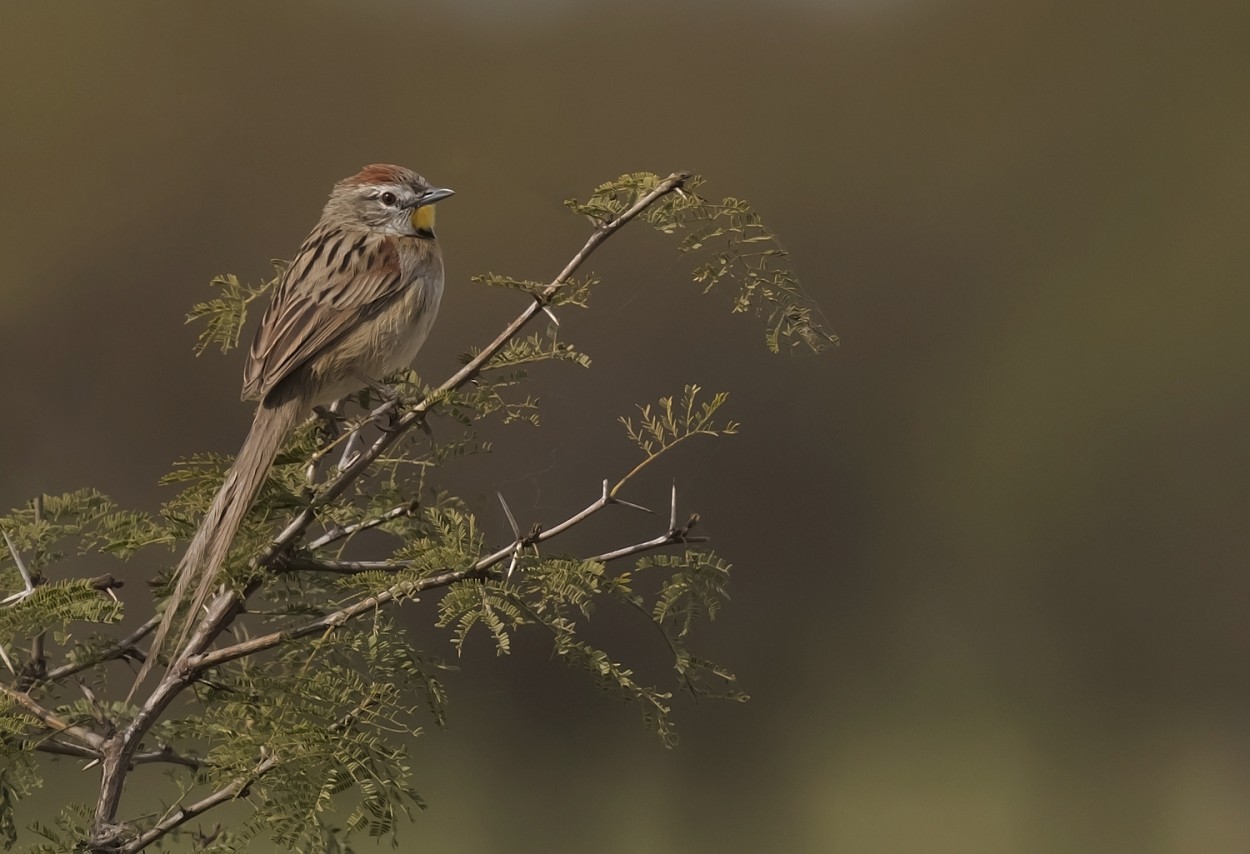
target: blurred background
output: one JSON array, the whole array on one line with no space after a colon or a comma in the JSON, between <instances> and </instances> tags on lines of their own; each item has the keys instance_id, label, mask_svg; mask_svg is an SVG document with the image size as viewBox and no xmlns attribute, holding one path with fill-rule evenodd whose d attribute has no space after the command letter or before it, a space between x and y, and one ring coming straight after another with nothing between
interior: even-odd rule
<instances>
[{"instance_id":1,"label":"blurred background","mask_svg":"<svg viewBox=\"0 0 1250 854\"><path fill-rule=\"evenodd\" d=\"M439 208L450 281L440 320L416 367L438 380L524 306L521 296L470 284L479 271L549 280L586 236L561 202L625 171L693 169L709 177L705 192L748 198L792 251L793 265L843 341L831 354L797 359L767 355L758 323L729 315L727 299L699 296L667 239L636 229L614 238L590 265L605 280L588 313L565 312L563 334L596 359L592 371L560 366L535 373L545 426L498 431L494 456L449 467L442 483L466 496L499 542L510 536L492 495L501 488L524 525L563 518L635 459L614 418L689 381L727 392L742 435L678 453L633 487L632 500L663 506L671 478L718 551L736 565L732 602L695 647L737 670L751 703L676 701L682 744L669 752L622 706L552 660L542 638L527 638L504 660L481 638L449 677L451 724L414 744L417 781L431 808L401 832L402 848L476 852L1229 852L1250 850L1250 576L1245 565L1250 528L1250 360L1246 354L1250 202L1250 5L1229 2L1131 3L1114 0L795 0L646 3L3 4L0 60L0 353L8 410L0 446L0 506L86 485L151 511L167 496L155 483L181 453L236 450L251 414L238 400L242 355L194 357L184 314L218 272L258 280L297 249L334 181L375 160L409 164L459 195ZM29 820L92 792L93 772L60 762ZM579 534L588 548L616 546L656 525L621 515ZM655 635L626 620L607 625L618 656L654 657ZM429 653L455 658L425 602L405 615ZM124 569L137 604L162 554L149 554Z\"/></svg>"}]
</instances>

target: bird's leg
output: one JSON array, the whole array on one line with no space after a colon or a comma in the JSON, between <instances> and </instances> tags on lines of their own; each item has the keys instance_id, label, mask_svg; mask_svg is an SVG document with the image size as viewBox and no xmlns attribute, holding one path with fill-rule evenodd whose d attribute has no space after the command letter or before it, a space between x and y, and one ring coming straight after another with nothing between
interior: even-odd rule
<instances>
[{"instance_id":1,"label":"bird's leg","mask_svg":"<svg viewBox=\"0 0 1250 854\"><path fill-rule=\"evenodd\" d=\"M313 411L319 420L319 432L321 436L320 450L309 463L306 472L307 481L310 489L316 479L318 459L341 437L343 419L340 413L342 401L336 401L327 408L320 405L313 406Z\"/></svg>"},{"instance_id":2,"label":"bird's leg","mask_svg":"<svg viewBox=\"0 0 1250 854\"><path fill-rule=\"evenodd\" d=\"M317 405L313 407L313 411L321 421L320 431L326 442L328 444L338 439L342 432L342 425L344 420L340 413L342 401L336 401L328 407Z\"/></svg>"},{"instance_id":3,"label":"bird's leg","mask_svg":"<svg viewBox=\"0 0 1250 854\"><path fill-rule=\"evenodd\" d=\"M400 394L396 389L381 382L369 378L365 378L367 386L376 393L386 402L398 402L400 399Z\"/></svg>"},{"instance_id":4,"label":"bird's leg","mask_svg":"<svg viewBox=\"0 0 1250 854\"><path fill-rule=\"evenodd\" d=\"M402 400L400 393L392 387L366 376L361 375L361 378L370 390L374 393L386 404L391 404L384 412L374 418L380 429L387 433L393 430L399 418L399 411ZM386 422L381 424L381 416L385 416Z\"/></svg>"},{"instance_id":5,"label":"bird's leg","mask_svg":"<svg viewBox=\"0 0 1250 854\"><path fill-rule=\"evenodd\" d=\"M398 411L401 400L400 394L394 389L363 374L357 374L358 378L375 394L382 399L385 404L390 404L383 412L373 415L369 420L378 424L379 429L388 432L393 429L399 416ZM350 466L358 454L357 447L360 442L360 433L365 425L363 424L351 433L346 442L338 465L341 470ZM368 404L365 396L361 395L361 404Z\"/></svg>"}]
</instances>

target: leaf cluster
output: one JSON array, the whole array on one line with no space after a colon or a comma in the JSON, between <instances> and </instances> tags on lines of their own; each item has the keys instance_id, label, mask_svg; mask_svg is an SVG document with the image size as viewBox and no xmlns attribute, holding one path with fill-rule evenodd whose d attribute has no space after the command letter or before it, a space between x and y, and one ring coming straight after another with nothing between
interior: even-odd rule
<instances>
[{"instance_id":1,"label":"leaf cluster","mask_svg":"<svg viewBox=\"0 0 1250 854\"><path fill-rule=\"evenodd\" d=\"M789 266L789 254L747 201L727 195L717 202L696 193L705 180L696 175L687 178L681 189L648 208L640 217L662 233L682 236L678 246L681 252L707 257L692 270L692 278L707 292L721 286L732 288L733 312L751 312L765 318L765 343L770 351L797 350L820 352L837 343L816 302L807 293ZM600 226L620 215L657 186L661 179L653 173L629 173L597 187L587 200L568 199L565 205Z\"/></svg>"},{"instance_id":2,"label":"leaf cluster","mask_svg":"<svg viewBox=\"0 0 1250 854\"><path fill-rule=\"evenodd\" d=\"M218 289L216 297L193 305L186 318L187 323L203 322L204 326L198 337L194 350L197 355L202 355L209 347L215 347L224 354L238 347L242 329L246 321L248 308L253 301L273 288L285 272L287 266L286 262L274 260L274 277L259 284L246 284L233 274L222 274L210 280L210 286Z\"/></svg>"},{"instance_id":3,"label":"leaf cluster","mask_svg":"<svg viewBox=\"0 0 1250 854\"><path fill-rule=\"evenodd\" d=\"M487 273L471 277L474 283L487 286L524 292L552 306L571 306L586 308L592 288L599 284L599 279L592 275L585 277L577 277L571 276L563 282L559 288L549 295L547 293L548 284L531 280L523 280L492 273Z\"/></svg>"},{"instance_id":4,"label":"leaf cluster","mask_svg":"<svg viewBox=\"0 0 1250 854\"><path fill-rule=\"evenodd\" d=\"M696 436L717 437L736 435L741 425L731 420L720 424L716 419L717 413L729 398L726 392L715 393L710 400L699 401L701 389L698 385L690 384L684 387L680 400L676 404L672 396L660 398L657 404L639 404L636 419L624 416L618 419L625 428L627 435L643 452L645 458L613 487L614 494L632 477L683 441Z\"/></svg>"}]
</instances>

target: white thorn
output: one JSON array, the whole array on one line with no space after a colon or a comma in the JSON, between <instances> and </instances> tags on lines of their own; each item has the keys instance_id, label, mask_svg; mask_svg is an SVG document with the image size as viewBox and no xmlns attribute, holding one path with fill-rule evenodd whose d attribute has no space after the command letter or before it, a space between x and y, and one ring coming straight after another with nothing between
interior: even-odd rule
<instances>
[{"instance_id":1,"label":"white thorn","mask_svg":"<svg viewBox=\"0 0 1250 854\"><path fill-rule=\"evenodd\" d=\"M32 578L19 551L17 549L7 530L2 533L12 556L24 582L27 591L32 591L34 586Z\"/></svg>"},{"instance_id":2,"label":"white thorn","mask_svg":"<svg viewBox=\"0 0 1250 854\"><path fill-rule=\"evenodd\" d=\"M559 327L560 323L554 313L549 306L543 304L542 308L543 312L547 315L555 326Z\"/></svg>"},{"instance_id":3,"label":"white thorn","mask_svg":"<svg viewBox=\"0 0 1250 854\"><path fill-rule=\"evenodd\" d=\"M638 504L633 503L617 497L611 497L610 503L619 505L654 515L654 512L648 508Z\"/></svg>"},{"instance_id":4,"label":"white thorn","mask_svg":"<svg viewBox=\"0 0 1250 854\"><path fill-rule=\"evenodd\" d=\"M338 464L339 471L347 469L354 462L357 455L355 448L360 436L360 429L358 428L349 435L347 442L344 445L343 453Z\"/></svg>"},{"instance_id":5,"label":"white thorn","mask_svg":"<svg viewBox=\"0 0 1250 854\"><path fill-rule=\"evenodd\" d=\"M0 601L0 605L14 604L28 597L34 593L34 589L31 588L12 594Z\"/></svg>"},{"instance_id":6,"label":"white thorn","mask_svg":"<svg viewBox=\"0 0 1250 854\"><path fill-rule=\"evenodd\" d=\"M16 675L16 671L3 645L0 645L0 658L13 675Z\"/></svg>"},{"instance_id":7,"label":"white thorn","mask_svg":"<svg viewBox=\"0 0 1250 854\"><path fill-rule=\"evenodd\" d=\"M521 536L519 527L510 508L501 492L497 490L497 496L502 506L513 532L515 537L519 539Z\"/></svg>"},{"instance_id":8,"label":"white thorn","mask_svg":"<svg viewBox=\"0 0 1250 854\"><path fill-rule=\"evenodd\" d=\"M92 760L85 765L79 770L83 771L88 770L98 764L100 764L101 760L97 758Z\"/></svg>"}]
</instances>

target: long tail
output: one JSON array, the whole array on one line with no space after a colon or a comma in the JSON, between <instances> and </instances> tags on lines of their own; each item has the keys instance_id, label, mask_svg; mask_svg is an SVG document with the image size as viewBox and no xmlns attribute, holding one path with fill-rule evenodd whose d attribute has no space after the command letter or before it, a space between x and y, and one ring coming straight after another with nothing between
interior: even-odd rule
<instances>
[{"instance_id":1,"label":"long tail","mask_svg":"<svg viewBox=\"0 0 1250 854\"><path fill-rule=\"evenodd\" d=\"M195 593L171 660L175 660L196 621L195 617L208 599L218 580L218 574L236 535L264 482L285 436L303 414L304 401L296 396L272 407L262 403L257 409L252 425L232 467L188 547L178 567L175 587L144 663L131 690L132 695L151 670L190 590L194 587Z\"/></svg>"}]
</instances>

